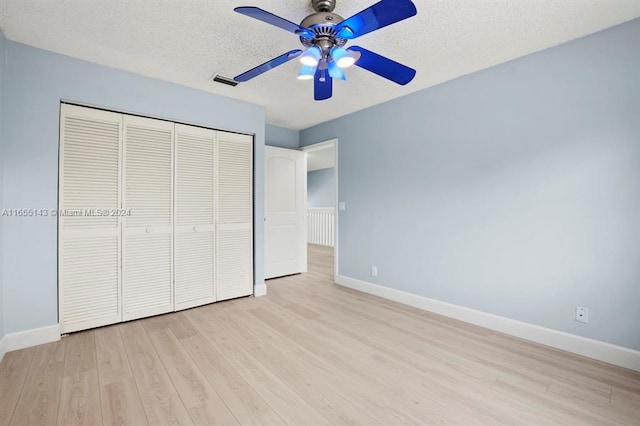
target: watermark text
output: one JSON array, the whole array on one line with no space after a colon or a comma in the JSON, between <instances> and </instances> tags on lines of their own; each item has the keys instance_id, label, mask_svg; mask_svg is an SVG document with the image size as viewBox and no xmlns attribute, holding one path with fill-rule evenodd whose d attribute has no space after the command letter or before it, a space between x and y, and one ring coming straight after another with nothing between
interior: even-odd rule
<instances>
[{"instance_id":1,"label":"watermark text","mask_svg":"<svg viewBox=\"0 0 640 426\"><path fill-rule=\"evenodd\" d=\"M80 209L57 209L35 208L14 208L10 209L2 209L0 213L0 217L120 217L131 216L131 209L125 209L94 208Z\"/></svg>"}]
</instances>

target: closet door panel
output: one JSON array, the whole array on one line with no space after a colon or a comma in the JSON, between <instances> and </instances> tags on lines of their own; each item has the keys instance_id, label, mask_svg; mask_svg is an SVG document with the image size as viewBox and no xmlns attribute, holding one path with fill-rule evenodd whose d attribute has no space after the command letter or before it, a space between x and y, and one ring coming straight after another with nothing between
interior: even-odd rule
<instances>
[{"instance_id":1,"label":"closet door panel","mask_svg":"<svg viewBox=\"0 0 640 426\"><path fill-rule=\"evenodd\" d=\"M123 207L129 211L129 216L124 217L123 230L122 296L123 302L123 321L174 311L173 270L173 156L174 124L170 122L130 116L124 116L123 160Z\"/></svg>"},{"instance_id":2,"label":"closet door panel","mask_svg":"<svg viewBox=\"0 0 640 426\"><path fill-rule=\"evenodd\" d=\"M120 301L120 219L116 213L120 205L120 151L122 135L122 115L98 110L63 104L61 108L59 193L59 208L62 214L58 217L59 235L58 241L59 305L59 318L62 334L114 323L121 321Z\"/></svg>"},{"instance_id":3,"label":"closet door panel","mask_svg":"<svg viewBox=\"0 0 640 426\"><path fill-rule=\"evenodd\" d=\"M179 310L215 302L215 202L214 198L215 186L215 153L216 131L190 126L176 124L175 209L175 309Z\"/></svg>"},{"instance_id":4,"label":"closet door panel","mask_svg":"<svg viewBox=\"0 0 640 426\"><path fill-rule=\"evenodd\" d=\"M172 300L173 289L171 283L172 262L171 255L171 235L167 233L160 233L155 235L139 234L130 234L125 237L125 245L123 253L123 283L124 321L173 311Z\"/></svg>"},{"instance_id":5,"label":"closet door panel","mask_svg":"<svg viewBox=\"0 0 640 426\"><path fill-rule=\"evenodd\" d=\"M251 136L218 131L218 145L217 168L218 174L217 183L218 205L218 224L241 223L252 223L253 217L253 178L252 174L253 166L253 140Z\"/></svg>"},{"instance_id":6,"label":"closet door panel","mask_svg":"<svg viewBox=\"0 0 640 426\"><path fill-rule=\"evenodd\" d=\"M242 135L225 132L218 132L217 157L217 239L217 269L216 296L217 300L224 300L253 294L253 151L253 137L246 135Z\"/></svg>"},{"instance_id":7,"label":"closet door panel","mask_svg":"<svg viewBox=\"0 0 640 426\"><path fill-rule=\"evenodd\" d=\"M217 300L223 300L245 296L253 294L253 236L252 227L247 224L228 224L219 226L217 241L218 250L217 287Z\"/></svg>"}]
</instances>

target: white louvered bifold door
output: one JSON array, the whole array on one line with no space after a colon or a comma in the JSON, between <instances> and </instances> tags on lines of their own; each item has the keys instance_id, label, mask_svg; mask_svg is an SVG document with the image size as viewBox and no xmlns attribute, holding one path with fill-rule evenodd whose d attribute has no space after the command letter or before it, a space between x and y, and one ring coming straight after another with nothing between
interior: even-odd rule
<instances>
[{"instance_id":1,"label":"white louvered bifold door","mask_svg":"<svg viewBox=\"0 0 640 426\"><path fill-rule=\"evenodd\" d=\"M253 180L252 176L253 164L253 136L218 131L216 167L217 173L217 222L216 231L217 255L216 270L217 274L216 287L216 300L224 300L253 294L253 197L252 192Z\"/></svg>"},{"instance_id":2,"label":"white louvered bifold door","mask_svg":"<svg viewBox=\"0 0 640 426\"><path fill-rule=\"evenodd\" d=\"M175 137L176 144L175 185L175 237L174 254L175 264L174 268L175 280L175 309L180 310L215 302L215 245L214 186L215 182L214 167L216 131L192 126L176 124Z\"/></svg>"},{"instance_id":3,"label":"white louvered bifold door","mask_svg":"<svg viewBox=\"0 0 640 426\"><path fill-rule=\"evenodd\" d=\"M59 194L59 208L63 214L59 218L58 258L59 266L59 319L62 334L114 323L121 321L120 302L120 220L116 213L120 206L119 168L122 133L122 115L108 112L63 104L61 108Z\"/></svg>"},{"instance_id":4,"label":"white louvered bifold door","mask_svg":"<svg viewBox=\"0 0 640 426\"><path fill-rule=\"evenodd\" d=\"M173 186L173 150L174 124L170 122L130 116L124 116L123 165L123 207L130 210L130 215L124 218L123 227L122 277L123 321L174 311L172 246Z\"/></svg>"}]
</instances>

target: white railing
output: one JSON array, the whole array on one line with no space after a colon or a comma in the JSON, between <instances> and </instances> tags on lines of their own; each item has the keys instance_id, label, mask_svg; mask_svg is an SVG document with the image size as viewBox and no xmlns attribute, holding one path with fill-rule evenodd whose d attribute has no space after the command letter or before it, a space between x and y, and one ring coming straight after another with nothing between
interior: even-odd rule
<instances>
[{"instance_id":1,"label":"white railing","mask_svg":"<svg viewBox=\"0 0 640 426\"><path fill-rule=\"evenodd\" d=\"M332 247L334 246L335 224L335 208L331 207L327 208L307 208L308 238L308 243Z\"/></svg>"}]
</instances>

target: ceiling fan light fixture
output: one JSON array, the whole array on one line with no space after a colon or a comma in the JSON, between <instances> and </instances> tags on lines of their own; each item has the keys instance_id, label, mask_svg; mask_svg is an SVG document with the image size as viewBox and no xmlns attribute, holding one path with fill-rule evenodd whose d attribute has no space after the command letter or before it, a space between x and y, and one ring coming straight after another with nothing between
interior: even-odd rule
<instances>
[{"instance_id":1,"label":"ceiling fan light fixture","mask_svg":"<svg viewBox=\"0 0 640 426\"><path fill-rule=\"evenodd\" d=\"M332 61L328 63L328 72L331 78L335 79L346 80L346 77L344 72L342 68L338 67L336 63Z\"/></svg>"},{"instance_id":2,"label":"ceiling fan light fixture","mask_svg":"<svg viewBox=\"0 0 640 426\"><path fill-rule=\"evenodd\" d=\"M316 71L317 66L313 66L303 65L300 69L298 74L297 79L302 80L309 80L313 79Z\"/></svg>"},{"instance_id":3,"label":"ceiling fan light fixture","mask_svg":"<svg viewBox=\"0 0 640 426\"><path fill-rule=\"evenodd\" d=\"M234 81L246 82L295 58L300 58L302 66L297 77L302 80L309 79L313 81L314 100L321 101L332 97L333 79L345 79L345 68L354 65L400 85L406 85L414 79L416 70L359 46L350 46L347 50L343 48L349 41L412 17L418 13L413 0L381 0L346 19L332 12L337 0L305 0L311 2L315 12L307 16L298 24L257 7L245 6L233 8L236 12L279 28L297 36L304 48L291 50L234 77Z\"/></svg>"},{"instance_id":4,"label":"ceiling fan light fixture","mask_svg":"<svg viewBox=\"0 0 640 426\"><path fill-rule=\"evenodd\" d=\"M314 67L317 66L322 56L322 50L317 46L311 46L304 51L300 58L301 63L306 66L310 66Z\"/></svg>"},{"instance_id":5,"label":"ceiling fan light fixture","mask_svg":"<svg viewBox=\"0 0 640 426\"><path fill-rule=\"evenodd\" d=\"M330 53L334 63L340 68L346 68L351 66L355 64L355 59L348 51L343 48L339 47L332 48Z\"/></svg>"}]
</instances>

